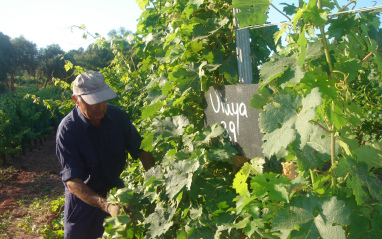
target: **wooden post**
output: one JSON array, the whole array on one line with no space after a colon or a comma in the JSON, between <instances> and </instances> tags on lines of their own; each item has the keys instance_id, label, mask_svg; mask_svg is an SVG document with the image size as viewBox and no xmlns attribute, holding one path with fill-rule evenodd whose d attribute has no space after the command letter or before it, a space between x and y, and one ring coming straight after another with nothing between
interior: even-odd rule
<instances>
[{"instance_id":1,"label":"wooden post","mask_svg":"<svg viewBox=\"0 0 382 239\"><path fill-rule=\"evenodd\" d=\"M236 48L238 65L239 81L240 84L253 84L252 67L251 60L250 53L251 55L250 48L249 28L240 29L236 18L234 18L235 31L236 37ZM233 12L234 16L239 10L235 8L234 7Z\"/></svg>"}]
</instances>

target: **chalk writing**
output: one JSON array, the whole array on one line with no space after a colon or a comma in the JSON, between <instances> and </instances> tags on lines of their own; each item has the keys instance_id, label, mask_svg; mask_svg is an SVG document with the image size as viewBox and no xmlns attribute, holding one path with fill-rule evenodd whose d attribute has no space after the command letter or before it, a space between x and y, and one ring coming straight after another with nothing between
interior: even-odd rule
<instances>
[{"instance_id":1,"label":"chalk writing","mask_svg":"<svg viewBox=\"0 0 382 239\"><path fill-rule=\"evenodd\" d=\"M260 132L258 125L258 119L261 111L250 107L249 106L252 95L256 93L259 88L259 86L255 84L248 84L244 85L211 86L204 96L205 102L205 122L207 126L211 126L216 123L218 123L224 127L225 131L222 136L230 141L233 146L244 156L248 158L259 157L263 157L262 150L262 139L263 135Z\"/></svg>"},{"instance_id":2,"label":"chalk writing","mask_svg":"<svg viewBox=\"0 0 382 239\"><path fill-rule=\"evenodd\" d=\"M225 121L220 122L226 130L226 133L222 136L228 138L229 136L230 140L230 141L237 142L237 135L240 135L240 117L244 117L248 118L248 115L246 106L243 102L239 103L228 103L222 98L221 94L214 90L214 91L216 98L216 102L214 102L215 97L212 96L212 93L209 94L211 103L213 110L216 114L222 113L228 116L230 115L232 116L236 116L236 126L234 122L230 121L229 120L228 127L229 130L234 136L233 140L228 134L227 125Z\"/></svg>"}]
</instances>

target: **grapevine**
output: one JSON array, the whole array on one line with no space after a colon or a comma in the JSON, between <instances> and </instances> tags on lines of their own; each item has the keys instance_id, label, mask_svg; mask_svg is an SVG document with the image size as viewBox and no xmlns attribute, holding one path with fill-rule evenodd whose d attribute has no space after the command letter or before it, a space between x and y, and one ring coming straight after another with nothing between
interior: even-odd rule
<instances>
[{"instance_id":1,"label":"grapevine","mask_svg":"<svg viewBox=\"0 0 382 239\"><path fill-rule=\"evenodd\" d=\"M377 50L377 39L373 38L379 26L379 18L373 13L354 14L328 17L333 10L344 11L335 1L311 1L295 6L286 4L284 13L291 18L291 25L285 25L274 36L277 44L281 35L287 33L288 46L278 46L278 50L268 61L266 57L260 61L260 91L252 96L251 106L262 111L258 124L264 136L263 152L266 158L255 158L244 164L237 173L232 170L232 157L238 153L229 143L219 138L223 131L218 125L208 129L203 126L203 103L201 95L212 85L236 84L236 72L232 71L234 53L231 23L233 6L240 9L237 17L241 27L265 24L264 13L272 5L267 1L250 2L237 0L231 4L219 1L209 2L199 1L162 2L137 1L144 10L135 37L138 57L142 59L136 72L121 71L120 65L103 72L111 78L124 78L124 85L116 85L123 100L118 103L131 112L139 129L144 136L143 149L153 152L158 160L156 168L142 175L138 162L131 162L122 176L128 188L114 192L115 198L138 209L138 222L131 222L125 217L111 219L105 222L105 238L114 236L148 238L273 238L303 237L337 238L356 237L368 230L368 238L381 233L377 221L381 220L381 184L375 173L381 166L381 143L371 139L366 142L359 129L366 113L357 102L362 101L359 90L368 77L373 79L370 84L376 84L376 75L380 76L381 53ZM289 177L282 175L277 165L296 165L296 167L283 169ZM119 62L129 62L121 57ZM205 11L209 18L203 18ZM344 21L353 23L348 26Z\"/></svg>"}]
</instances>

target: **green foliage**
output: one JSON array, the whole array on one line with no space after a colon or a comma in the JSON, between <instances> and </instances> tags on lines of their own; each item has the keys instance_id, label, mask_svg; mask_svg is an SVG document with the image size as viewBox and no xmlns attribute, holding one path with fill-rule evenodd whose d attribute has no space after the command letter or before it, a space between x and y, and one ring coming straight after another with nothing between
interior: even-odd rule
<instances>
[{"instance_id":1,"label":"green foliage","mask_svg":"<svg viewBox=\"0 0 382 239\"><path fill-rule=\"evenodd\" d=\"M379 40L379 19L373 14L345 14L340 17L329 17L329 12L341 9L335 0L301 2L298 7L287 5L284 13L291 16L292 24L283 26L274 36L276 44L282 35L287 33L288 46L280 46L268 61L268 50L261 51L264 56L259 73L261 87L258 95L254 95L250 105L261 110L259 126L264 136L263 153L268 159L251 159L236 174L231 171L232 157L238 152L218 136L224 132L217 126L204 128L202 92L212 85L236 83L236 65L232 26L232 8L239 8L239 13L235 15L241 25L263 24L266 20L270 1L251 2L236 0L231 4L221 1L192 1L137 1L144 10L134 39L137 56L142 59L135 71L123 64L130 62L117 55L111 68L102 70L120 96L118 104L132 115L138 128L144 137L142 149L153 152L157 160L156 167L142 174L142 166L137 162L131 162L122 175L126 186L123 192L114 191L110 200L133 206L135 222L124 216L105 220L105 237L122 236L128 238L237 238L336 238L357 237L363 229L370 237L381 231L373 219L379 220L381 213L380 201L381 183L377 176L381 169L381 156L380 133L377 129L379 121L370 118L380 114L380 52L375 50ZM284 174L278 173L278 164L285 161L292 162L297 168L284 168ZM372 84L375 89L366 91ZM347 19L352 26L347 28Z\"/></svg>"},{"instance_id":2,"label":"green foliage","mask_svg":"<svg viewBox=\"0 0 382 239\"><path fill-rule=\"evenodd\" d=\"M63 211L65 199L65 195L62 195L62 196L50 202L50 211L52 211L57 217L58 218L52 220L51 225L44 225L41 229L40 227L40 231L43 235L43 238L64 238L64 211Z\"/></svg>"},{"instance_id":3,"label":"green foliage","mask_svg":"<svg viewBox=\"0 0 382 239\"><path fill-rule=\"evenodd\" d=\"M375 93L380 91L380 52L376 49L379 41L379 19L375 14L363 13L359 15L353 14L344 14L338 17L328 17L329 12L337 5L336 1L310 1L297 7L287 6L284 13L291 15L292 23L290 27L286 25L275 35L276 40L287 31L288 46L279 47L279 52L260 68L261 88L251 102L251 106L262 110L259 121L260 130L264 133L263 153L268 157L275 156L278 160L295 162L299 171L296 179L282 183L281 177L277 181L270 175L256 176L246 179L241 176L241 181L250 180L251 186L248 192L234 184L244 205L239 204L239 212L250 212L245 206L251 204L255 198L263 200L263 204L257 204L259 211L268 212L261 217L265 228L269 228L271 234L286 238L338 238L357 237L366 224L374 232L380 229L373 227L371 213L355 213L365 207L379 211L377 206L381 199L382 185L377 173L381 166L380 129L379 131L380 97ZM235 1L235 5L245 13L247 5L246 1ZM376 87L369 93L365 90L370 84ZM246 15L238 16L239 21L246 22ZM358 227L359 220L364 220L364 225ZM277 209L269 210L277 201ZM371 121L369 115L377 116ZM269 95L269 89L274 93ZM330 27L323 28L324 24Z\"/></svg>"},{"instance_id":4,"label":"green foliage","mask_svg":"<svg viewBox=\"0 0 382 239\"><path fill-rule=\"evenodd\" d=\"M285 237L289 236L293 238L346 238L343 226L350 224L350 210L345 207L345 202L337 200L337 197L332 197L321 200L313 195L295 197L291 203L284 209L279 210L271 221L273 225L272 231L281 231L281 237ZM293 230L298 226L300 230Z\"/></svg>"},{"instance_id":5,"label":"green foliage","mask_svg":"<svg viewBox=\"0 0 382 239\"><path fill-rule=\"evenodd\" d=\"M144 11L139 21L137 34L129 35L129 42L134 43L134 52L125 50L126 42L118 37L111 44L101 39L101 45L112 50L115 56L109 67L101 70L108 82L116 90L119 100L114 103L127 111L144 138L142 148L153 153L157 161L155 167L144 173L140 162L131 160L121 176L127 187L110 191L108 201L135 209L131 218L127 214L106 219L104 238L120 237L127 238L353 238L361 237L374 238L381 233L380 225L382 217L380 174L381 170L380 91L381 62L379 20L375 13L345 14L334 17L329 13L343 10L336 1L324 0L300 1L298 7L287 4L283 11L292 19L290 25L284 25L276 34L273 29L263 32L263 40L252 39L251 48L261 49L254 68L260 65L260 93L252 97L251 106L261 110L259 126L264 136L263 152L267 159L251 159L235 174L232 169L233 157L238 153L231 145L220 137L224 130L220 126L204 127L202 93L211 86L237 83L236 59L232 7L240 10L236 16L241 26L265 23L267 17L266 13L271 5L269 1L250 2L246 0L224 1L181 0L177 1L155 1L137 0L138 4ZM268 60L268 55L283 34L286 34L287 46L277 45L277 51ZM283 174L279 173L280 162L293 163L283 168ZM274 35L274 40L270 43L270 35Z\"/></svg>"},{"instance_id":6,"label":"green foliage","mask_svg":"<svg viewBox=\"0 0 382 239\"><path fill-rule=\"evenodd\" d=\"M0 145L0 155L8 154L12 155L17 154L19 150L33 147L32 146L32 140L40 139L44 137L56 127L57 127L64 114L68 112L64 110L62 100L68 97L61 89L56 87L43 90L29 89L25 90L20 88L13 92L8 92L2 95L0 99L0 134L1 138Z\"/></svg>"}]
</instances>

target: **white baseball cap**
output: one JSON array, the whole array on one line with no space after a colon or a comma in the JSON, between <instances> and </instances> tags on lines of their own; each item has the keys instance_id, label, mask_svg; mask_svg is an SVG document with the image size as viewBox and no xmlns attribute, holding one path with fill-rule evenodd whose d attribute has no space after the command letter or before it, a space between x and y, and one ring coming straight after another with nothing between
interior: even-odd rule
<instances>
[{"instance_id":1,"label":"white baseball cap","mask_svg":"<svg viewBox=\"0 0 382 239\"><path fill-rule=\"evenodd\" d=\"M92 105L96 104L115 98L116 94L114 90L105 83L104 76L99 72L91 71L78 75L73 82L73 95L80 95L81 97L87 104Z\"/></svg>"}]
</instances>

